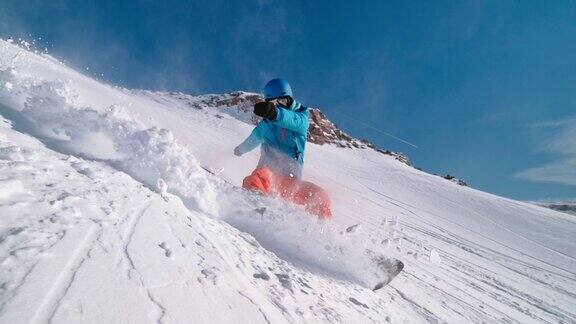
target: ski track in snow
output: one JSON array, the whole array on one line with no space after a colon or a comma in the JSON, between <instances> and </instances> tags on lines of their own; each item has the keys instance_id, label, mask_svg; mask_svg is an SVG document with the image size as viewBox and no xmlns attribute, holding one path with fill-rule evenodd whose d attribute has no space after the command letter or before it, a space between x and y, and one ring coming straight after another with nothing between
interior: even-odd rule
<instances>
[{"instance_id":1,"label":"ski track in snow","mask_svg":"<svg viewBox=\"0 0 576 324\"><path fill-rule=\"evenodd\" d=\"M94 243L99 228L96 225L90 224L87 230L83 233L83 237L77 246L72 252L69 258L54 282L51 288L41 302L37 310L31 320L31 322L36 323L51 322L57 309L68 290L72 285L76 276L76 273L82 265L87 257Z\"/></svg>"},{"instance_id":2,"label":"ski track in snow","mask_svg":"<svg viewBox=\"0 0 576 324\"><path fill-rule=\"evenodd\" d=\"M134 279L133 275L135 276L139 286L145 290L145 294L152 304L153 303L157 310L155 317L156 317L156 322L161 323L164 316L165 316L166 310L164 306L158 302L144 282L143 277L136 267L133 259L129 251L132 241L133 236L140 221L144 216L150 207L150 203L148 203L144 206L140 206L128 217L129 219L125 232L122 238L123 242L122 250L124 259L128 266L126 269L126 277L130 280Z\"/></svg>"},{"instance_id":3,"label":"ski track in snow","mask_svg":"<svg viewBox=\"0 0 576 324\"><path fill-rule=\"evenodd\" d=\"M332 223L318 222L295 207L270 199L248 194L231 186L252 170L257 154L251 153L240 159L231 156L234 141L249 133L249 116L236 108L197 106L207 98L176 94L133 91L106 86L70 70L52 58L39 56L0 40L0 248L0 323L31 322L145 322L172 323L193 321L226 323L333 322L433 322L576 323L576 248L573 238L576 222L573 217L469 189L423 173L370 150L350 150L310 144L305 177L326 187L332 195L336 217ZM366 273L365 249L399 258L406 264L402 273L387 286L375 293L358 285ZM205 173L202 165L219 172Z\"/></svg>"},{"instance_id":4,"label":"ski track in snow","mask_svg":"<svg viewBox=\"0 0 576 324\"><path fill-rule=\"evenodd\" d=\"M520 255L524 258L530 258L543 264L543 267L534 265L519 258L512 257L513 253L504 254L485 246L477 244L430 222L425 222L428 228L424 228L404 219L402 223L404 227L438 240L453 246L458 246L463 250L470 252L482 258L481 261L471 262L445 250L443 251L444 259L452 260L450 269L445 269L447 274L456 282L470 286L483 293L489 295L500 302L525 314L536 321L546 321L545 319L532 313L518 304L519 300L552 316L567 321L574 321L574 314L566 311L529 293L525 293L519 288L498 279L505 271L501 270L496 273L493 269L489 269L484 265L491 263L496 263L503 268L521 276L534 285L541 285L555 291L572 297L576 297L573 293L565 290L558 286L534 277L511 266L511 264L540 271L545 271L562 279L568 279L573 284L574 273L521 252L500 242L494 242ZM414 216L418 217L427 212L394 199L364 185L372 192L387 198L388 202ZM451 298L453 303L461 303L472 309L471 305L462 301L462 297L458 298L444 292L437 291ZM429 314L424 308L410 301L419 312ZM513 321L506 313L492 309L508 320ZM424 284L426 283L408 271L404 274L411 276ZM474 230L462 225L454 224L468 231L477 234ZM473 294L469 294L467 300L473 300L480 301ZM546 269L546 267L556 268L560 273ZM557 253L570 259L574 259L563 253ZM431 214L441 219L446 219L442 216ZM485 303L483 307L493 307ZM482 237L487 240L494 241L487 237ZM402 294L404 299L409 300L406 296ZM420 271L427 272L422 267ZM536 242L536 246L542 246ZM496 321L499 318L491 318Z\"/></svg>"}]
</instances>

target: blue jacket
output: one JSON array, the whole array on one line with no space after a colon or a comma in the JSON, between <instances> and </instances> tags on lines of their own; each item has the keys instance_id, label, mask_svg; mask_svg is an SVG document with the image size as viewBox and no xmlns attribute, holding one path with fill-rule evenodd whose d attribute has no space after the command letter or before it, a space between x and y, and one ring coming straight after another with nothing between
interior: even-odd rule
<instances>
[{"instance_id":1,"label":"blue jacket","mask_svg":"<svg viewBox=\"0 0 576 324\"><path fill-rule=\"evenodd\" d=\"M239 145L240 152L245 153L255 148L260 144L266 144L281 151L292 158L296 160L303 166L304 160L304 156L307 139L307 134L309 126L309 112L307 108L294 100L290 108L279 108L277 111L277 118L272 121L264 119L259 122L250 135L244 142Z\"/></svg>"}]
</instances>

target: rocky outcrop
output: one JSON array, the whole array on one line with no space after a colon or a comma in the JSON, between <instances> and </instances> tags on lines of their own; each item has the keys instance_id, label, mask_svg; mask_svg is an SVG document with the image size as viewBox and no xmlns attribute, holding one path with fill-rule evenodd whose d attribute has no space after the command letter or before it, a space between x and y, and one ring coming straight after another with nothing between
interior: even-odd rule
<instances>
[{"instance_id":1,"label":"rocky outcrop","mask_svg":"<svg viewBox=\"0 0 576 324\"><path fill-rule=\"evenodd\" d=\"M531 202L537 205L568 214L576 215L576 201L563 201L559 202Z\"/></svg>"},{"instance_id":2,"label":"rocky outcrop","mask_svg":"<svg viewBox=\"0 0 576 324\"><path fill-rule=\"evenodd\" d=\"M466 182L463 180L455 177L449 174L446 175L442 177L445 179L451 181L459 185L464 186L468 186Z\"/></svg>"}]
</instances>

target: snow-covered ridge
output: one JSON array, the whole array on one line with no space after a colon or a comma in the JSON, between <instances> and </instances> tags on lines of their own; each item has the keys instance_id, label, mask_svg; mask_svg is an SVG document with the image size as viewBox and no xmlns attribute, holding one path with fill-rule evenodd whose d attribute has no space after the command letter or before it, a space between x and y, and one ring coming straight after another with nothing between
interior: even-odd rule
<instances>
[{"instance_id":1,"label":"snow-covered ridge","mask_svg":"<svg viewBox=\"0 0 576 324\"><path fill-rule=\"evenodd\" d=\"M141 90L137 90L133 92L135 93L147 95L153 98L162 98L166 101L175 101L181 104L195 109L218 108L224 113L229 114L241 121L255 125L259 122L260 118L252 113L252 108L255 103L263 101L263 97L259 94L239 91L223 94L214 94L194 96L177 92L157 92ZM409 158L402 153L394 152L377 148L374 144L367 140L363 139L356 139L340 129L318 108L310 107L310 127L308 133L308 142L321 145L329 144L344 148L373 149L383 154L389 155L406 164L411 165Z\"/></svg>"},{"instance_id":2,"label":"snow-covered ridge","mask_svg":"<svg viewBox=\"0 0 576 324\"><path fill-rule=\"evenodd\" d=\"M573 216L463 187L418 170L373 150L344 148L310 143L304 176L327 189L333 199L335 219L328 223L317 221L298 208L233 188L256 165L257 151L239 158L232 155L233 146L252 129L240 104L217 107L212 104L191 106L184 100L152 92L141 92L111 87L77 73L53 60L0 41L0 228L0 322L161 322L276 323L337 322L346 323L503 322L507 323L576 322L576 222ZM381 253L401 259L407 266L395 280L376 293L362 286L366 273L365 253ZM205 95L207 101L217 100L218 95Z\"/></svg>"}]
</instances>

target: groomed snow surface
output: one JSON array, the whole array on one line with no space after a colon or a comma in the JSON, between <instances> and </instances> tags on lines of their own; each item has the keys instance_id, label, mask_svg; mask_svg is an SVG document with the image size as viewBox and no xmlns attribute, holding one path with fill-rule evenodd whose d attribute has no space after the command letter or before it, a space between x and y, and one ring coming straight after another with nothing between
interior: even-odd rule
<instances>
[{"instance_id":1,"label":"groomed snow surface","mask_svg":"<svg viewBox=\"0 0 576 324\"><path fill-rule=\"evenodd\" d=\"M527 323L576 323L576 217L464 187L422 172L369 149L347 149L309 144L304 177L326 188L333 199L335 220L320 222L297 207L235 188L257 163L258 151L239 158L230 153L252 127L235 107L199 107L202 98L178 94L135 91L112 87L75 72L47 55L40 55L0 40L0 323L52 322L59 323L308 323L327 322L359 323L484 322ZM384 255L404 261L405 269L387 286L375 292L367 288L374 277L368 255Z\"/></svg>"}]
</instances>

